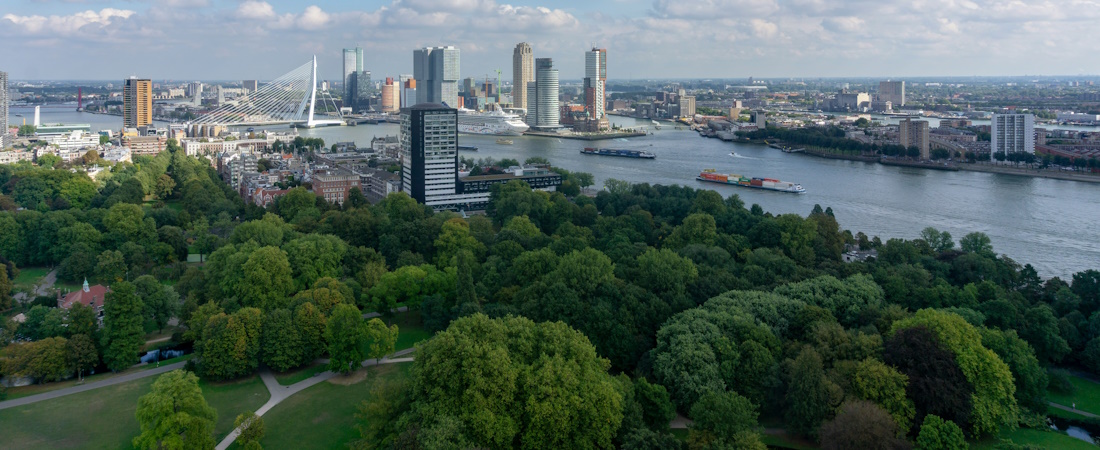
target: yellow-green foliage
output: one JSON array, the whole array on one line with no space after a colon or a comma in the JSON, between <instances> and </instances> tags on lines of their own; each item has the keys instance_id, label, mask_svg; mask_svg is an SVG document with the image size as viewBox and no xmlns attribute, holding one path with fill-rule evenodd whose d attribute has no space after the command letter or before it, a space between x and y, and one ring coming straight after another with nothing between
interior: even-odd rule
<instances>
[{"instance_id":1,"label":"yellow-green foliage","mask_svg":"<svg viewBox=\"0 0 1100 450\"><path fill-rule=\"evenodd\" d=\"M978 330L956 314L929 309L922 309L913 316L896 322L892 328L892 332L902 329L923 326L937 336L941 345L955 355L957 364L975 389L972 398L973 409L972 413L973 427L972 431L973 435L995 434L1001 426L1015 426L1019 411L1015 396L1015 387L1009 367L992 351L981 345L981 336Z\"/></svg>"}]
</instances>

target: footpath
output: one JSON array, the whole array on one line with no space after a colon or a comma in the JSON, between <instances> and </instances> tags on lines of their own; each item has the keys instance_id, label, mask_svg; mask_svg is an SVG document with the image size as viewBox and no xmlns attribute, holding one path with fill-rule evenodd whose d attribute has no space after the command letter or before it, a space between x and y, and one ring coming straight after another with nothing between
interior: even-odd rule
<instances>
[{"instance_id":1,"label":"footpath","mask_svg":"<svg viewBox=\"0 0 1100 450\"><path fill-rule=\"evenodd\" d=\"M260 371L261 378L270 394L270 399L254 413L258 416L262 416L283 401L301 391L337 376L337 373L330 371L321 372L307 379L288 386L280 385L270 370L265 368ZM411 362L415 359L408 355L414 352L416 348L411 348L395 352L379 360L368 360L362 363L362 367L368 367L378 365ZM234 429L216 446L216 450L226 450L236 439L240 433L240 429Z\"/></svg>"},{"instance_id":2,"label":"footpath","mask_svg":"<svg viewBox=\"0 0 1100 450\"><path fill-rule=\"evenodd\" d=\"M34 403L109 386L123 383L161 374L184 367L186 360L174 363L163 365L156 368L119 375L107 379L55 390L16 399L0 402L0 410Z\"/></svg>"}]
</instances>

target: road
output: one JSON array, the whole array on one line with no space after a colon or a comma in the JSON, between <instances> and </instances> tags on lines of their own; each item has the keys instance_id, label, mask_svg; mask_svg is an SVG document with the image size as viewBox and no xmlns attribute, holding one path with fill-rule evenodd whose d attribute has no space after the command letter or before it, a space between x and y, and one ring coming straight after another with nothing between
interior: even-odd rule
<instances>
[{"instance_id":1,"label":"road","mask_svg":"<svg viewBox=\"0 0 1100 450\"><path fill-rule=\"evenodd\" d=\"M337 376L336 372L328 371L317 374L310 378L288 386L280 385L268 368L264 368L260 373L261 378L271 395L270 399L255 412L257 416L262 416L284 400L305 389ZM371 359L362 363L363 368L376 365L409 362L413 361L414 357L402 357L415 351L415 347L396 352L378 361ZM232 444L239 434L240 429L235 429L217 445L216 450L225 450Z\"/></svg>"},{"instance_id":2,"label":"road","mask_svg":"<svg viewBox=\"0 0 1100 450\"><path fill-rule=\"evenodd\" d=\"M156 368L128 373L103 380L51 391L7 401L0 402L0 410L16 407L100 388L158 375L173 370L182 368L187 362L185 361L164 365Z\"/></svg>"}]
</instances>

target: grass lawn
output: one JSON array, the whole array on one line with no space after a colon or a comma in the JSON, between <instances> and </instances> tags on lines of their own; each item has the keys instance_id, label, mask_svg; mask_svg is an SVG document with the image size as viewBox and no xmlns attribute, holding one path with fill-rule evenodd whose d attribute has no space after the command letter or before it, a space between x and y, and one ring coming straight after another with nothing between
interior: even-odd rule
<instances>
[{"instance_id":1,"label":"grass lawn","mask_svg":"<svg viewBox=\"0 0 1100 450\"><path fill-rule=\"evenodd\" d=\"M266 450L287 449L328 449L345 448L345 444L359 437L354 416L361 401L369 399L371 387L381 378L399 379L407 377L412 365L404 363L370 367L362 370L367 372L364 380L348 385L335 384L341 377L315 385L283 401L264 416L266 434L261 443Z\"/></svg>"},{"instance_id":2,"label":"grass lawn","mask_svg":"<svg viewBox=\"0 0 1100 450\"><path fill-rule=\"evenodd\" d=\"M398 338L395 345L395 351L402 350L414 347L416 343L429 339L434 335L422 328L422 323L418 321L406 324L397 319L396 323L398 327Z\"/></svg>"},{"instance_id":3,"label":"grass lawn","mask_svg":"<svg viewBox=\"0 0 1100 450\"><path fill-rule=\"evenodd\" d=\"M1003 433L1000 438L1011 440L1014 444L1025 445L1033 445L1041 448L1067 450L1095 450L1097 447L1084 441L1073 438L1060 432L1021 428L1009 433ZM1000 442L996 439L988 439L980 442L972 443L971 448L975 450L987 450L995 448Z\"/></svg>"},{"instance_id":4,"label":"grass lawn","mask_svg":"<svg viewBox=\"0 0 1100 450\"><path fill-rule=\"evenodd\" d=\"M274 373L275 378L281 385L288 386L307 379L319 373L321 373L327 370L327 365L323 364L305 366L282 373Z\"/></svg>"},{"instance_id":5,"label":"grass lawn","mask_svg":"<svg viewBox=\"0 0 1100 450\"><path fill-rule=\"evenodd\" d=\"M38 282L49 273L50 269L43 267L27 267L25 268L19 268L20 272L18 276L14 279L13 287L18 288L24 288L28 289Z\"/></svg>"},{"instance_id":6,"label":"grass lawn","mask_svg":"<svg viewBox=\"0 0 1100 450\"><path fill-rule=\"evenodd\" d=\"M1071 395L1067 395L1051 392L1048 395L1048 400L1066 406L1072 406L1076 403L1076 409L1096 414L1100 414L1100 384L1091 381L1077 376L1069 376L1070 380L1076 389L1075 393Z\"/></svg>"},{"instance_id":7,"label":"grass lawn","mask_svg":"<svg viewBox=\"0 0 1100 450\"><path fill-rule=\"evenodd\" d=\"M0 433L6 449L127 448L131 448L131 439L139 434L140 429L135 416L138 398L149 392L155 376L130 382L0 411Z\"/></svg>"},{"instance_id":8,"label":"grass lawn","mask_svg":"<svg viewBox=\"0 0 1100 450\"><path fill-rule=\"evenodd\" d=\"M73 386L78 384L78 380L74 378L69 380L9 388L7 400L11 400ZM157 368L157 364L145 364L122 372L114 373L108 371L84 376L83 384L104 380L136 371L142 371ZM172 358L161 362L162 365L188 360L194 356L194 354L188 354L176 358Z\"/></svg>"},{"instance_id":9,"label":"grass lawn","mask_svg":"<svg viewBox=\"0 0 1100 450\"><path fill-rule=\"evenodd\" d=\"M139 397L149 392L157 376L138 380L0 411L0 435L3 441L2 447L6 449L120 448L132 448L130 440L141 432L135 414ZM200 383L205 398L218 412L217 431L223 435L230 431L236 415L245 410L256 410L270 397L258 375L247 379L226 383Z\"/></svg>"},{"instance_id":10,"label":"grass lawn","mask_svg":"<svg viewBox=\"0 0 1100 450\"><path fill-rule=\"evenodd\" d=\"M218 411L217 421L215 425L215 440L219 441L233 429L233 424L236 416L244 412L257 410L270 398L270 394L257 374L247 378L226 382L217 383L200 381L203 394L209 405Z\"/></svg>"}]
</instances>

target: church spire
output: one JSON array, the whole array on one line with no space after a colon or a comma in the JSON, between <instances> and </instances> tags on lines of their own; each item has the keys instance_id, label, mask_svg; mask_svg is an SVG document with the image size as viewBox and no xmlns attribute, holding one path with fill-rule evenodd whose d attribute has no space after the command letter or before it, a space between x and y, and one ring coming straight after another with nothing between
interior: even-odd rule
<instances>
[{"instance_id":1,"label":"church spire","mask_svg":"<svg viewBox=\"0 0 1100 450\"><path fill-rule=\"evenodd\" d=\"M90 292L90 288L88 283L87 278L85 278L83 284L83 291L86 292Z\"/></svg>"}]
</instances>

